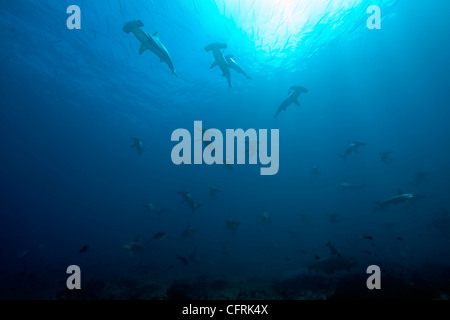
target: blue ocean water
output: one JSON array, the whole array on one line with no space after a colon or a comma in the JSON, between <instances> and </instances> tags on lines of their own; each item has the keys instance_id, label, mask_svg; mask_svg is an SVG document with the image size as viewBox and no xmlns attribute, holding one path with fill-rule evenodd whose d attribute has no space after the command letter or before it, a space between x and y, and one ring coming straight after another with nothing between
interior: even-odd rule
<instances>
[{"instance_id":1,"label":"blue ocean water","mask_svg":"<svg viewBox=\"0 0 450 320\"><path fill-rule=\"evenodd\" d=\"M293 1L260 0L126 1L32 1L18 0L0 4L1 71L0 146L1 153L0 294L1 299L38 299L73 298L100 299L250 299L311 299L339 297L340 282L346 279L345 288L365 286L367 266L380 265L383 285L401 282L399 294L414 294L426 298L441 298L450 295L448 246L450 237L449 168L449 30L445 15L450 6L446 1L351 0ZM202 121L204 128L233 129L279 129L279 172L273 176L260 175L260 165L173 165L171 132L182 127L194 134L194 121ZM132 33L126 34L122 27L131 20L141 20L148 35L156 32L172 58L177 76L149 50L139 54L140 43ZM214 42L227 44L224 55L231 54L251 79L231 70L231 89L218 67L209 69L215 58L204 47ZM80 266L83 292L75 296L66 290L67 266ZM300 108L293 104L273 118L292 85L309 89L298 97ZM81 29L67 29L68 6L77 5L81 10ZM367 28L368 6L377 4L381 11L381 29ZM194 213L178 192L185 191L200 205ZM366 143L343 160L342 156L350 142ZM133 136L142 140L143 154L131 147ZM391 161L381 162L381 152L390 152ZM415 281L431 287L425 296ZM341 183L351 183L360 189L344 190ZM143 250L129 250L130 241ZM234 231L227 221L239 223ZM220 190L212 198L211 186ZM165 233L161 240L153 237L159 232Z\"/></svg>"}]
</instances>

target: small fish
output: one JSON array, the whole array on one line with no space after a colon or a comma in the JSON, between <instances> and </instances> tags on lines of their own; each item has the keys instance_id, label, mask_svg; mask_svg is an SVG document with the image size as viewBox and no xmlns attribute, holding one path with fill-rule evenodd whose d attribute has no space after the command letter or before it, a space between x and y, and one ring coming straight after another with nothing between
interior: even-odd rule
<instances>
[{"instance_id":1,"label":"small fish","mask_svg":"<svg viewBox=\"0 0 450 320\"><path fill-rule=\"evenodd\" d=\"M372 236L368 236L366 235L362 237L365 239L372 240L373 240L373 237Z\"/></svg>"},{"instance_id":2,"label":"small fish","mask_svg":"<svg viewBox=\"0 0 450 320\"><path fill-rule=\"evenodd\" d=\"M288 257L287 256L284 260L288 261L292 260Z\"/></svg>"},{"instance_id":3,"label":"small fish","mask_svg":"<svg viewBox=\"0 0 450 320\"><path fill-rule=\"evenodd\" d=\"M159 233L154 234L152 238L155 240L162 239L166 237L166 233L162 232L157 232Z\"/></svg>"},{"instance_id":4,"label":"small fish","mask_svg":"<svg viewBox=\"0 0 450 320\"><path fill-rule=\"evenodd\" d=\"M237 232L236 231L240 223L239 221L235 221L235 220L228 219L227 221L226 219L226 223L227 229L232 230L233 232Z\"/></svg>"},{"instance_id":5,"label":"small fish","mask_svg":"<svg viewBox=\"0 0 450 320\"><path fill-rule=\"evenodd\" d=\"M300 250L300 251L302 254L306 254L306 251L304 250Z\"/></svg>"},{"instance_id":6,"label":"small fish","mask_svg":"<svg viewBox=\"0 0 450 320\"><path fill-rule=\"evenodd\" d=\"M272 222L270 215L267 211L264 211L262 215L260 216L259 217L260 220L264 222Z\"/></svg>"},{"instance_id":7,"label":"small fish","mask_svg":"<svg viewBox=\"0 0 450 320\"><path fill-rule=\"evenodd\" d=\"M331 256L338 256L336 257L341 258L341 255L340 254L335 247L331 245L331 242L328 242L327 245L330 251Z\"/></svg>"},{"instance_id":8,"label":"small fish","mask_svg":"<svg viewBox=\"0 0 450 320\"><path fill-rule=\"evenodd\" d=\"M298 232L292 230L288 230L288 231L292 238L297 238L298 236Z\"/></svg>"},{"instance_id":9,"label":"small fish","mask_svg":"<svg viewBox=\"0 0 450 320\"><path fill-rule=\"evenodd\" d=\"M369 255L372 255L372 252L368 250L366 250L363 252Z\"/></svg>"},{"instance_id":10,"label":"small fish","mask_svg":"<svg viewBox=\"0 0 450 320\"><path fill-rule=\"evenodd\" d=\"M84 245L79 251L80 255L81 254L87 251L90 247L88 244L86 245Z\"/></svg>"},{"instance_id":11,"label":"small fish","mask_svg":"<svg viewBox=\"0 0 450 320\"><path fill-rule=\"evenodd\" d=\"M401 240L401 241L405 239L401 237L396 237L397 240Z\"/></svg>"},{"instance_id":12,"label":"small fish","mask_svg":"<svg viewBox=\"0 0 450 320\"><path fill-rule=\"evenodd\" d=\"M179 259L184 265L188 265L188 263L187 259L177 254L176 257L176 259Z\"/></svg>"},{"instance_id":13,"label":"small fish","mask_svg":"<svg viewBox=\"0 0 450 320\"><path fill-rule=\"evenodd\" d=\"M315 260L319 260L321 258L319 256L315 255L314 256Z\"/></svg>"}]
</instances>

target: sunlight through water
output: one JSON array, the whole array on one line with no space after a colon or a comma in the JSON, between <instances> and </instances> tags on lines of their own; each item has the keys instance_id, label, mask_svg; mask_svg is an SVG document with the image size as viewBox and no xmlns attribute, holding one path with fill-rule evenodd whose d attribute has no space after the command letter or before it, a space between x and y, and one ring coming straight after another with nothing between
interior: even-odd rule
<instances>
[{"instance_id":1,"label":"sunlight through water","mask_svg":"<svg viewBox=\"0 0 450 320\"><path fill-rule=\"evenodd\" d=\"M368 18L367 9L370 5L378 5L384 12L395 4L397 0L257 0L214 0L220 14L228 19L243 33L246 46L251 48L266 59L270 59L273 65L285 64L287 59L292 62L299 58L305 59L309 57L320 48L327 43L346 33L350 34L364 27Z\"/></svg>"}]
</instances>

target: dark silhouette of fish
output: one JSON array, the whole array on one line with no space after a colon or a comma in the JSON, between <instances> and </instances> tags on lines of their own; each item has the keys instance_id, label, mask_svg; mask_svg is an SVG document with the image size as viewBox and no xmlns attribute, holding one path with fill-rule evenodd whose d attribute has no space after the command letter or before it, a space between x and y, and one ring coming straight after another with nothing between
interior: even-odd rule
<instances>
[{"instance_id":1,"label":"dark silhouette of fish","mask_svg":"<svg viewBox=\"0 0 450 320\"><path fill-rule=\"evenodd\" d=\"M338 156L344 159L345 161L347 157L353 153L359 154L359 147L366 145L366 143L358 141L354 141L356 142L350 142L344 152L344 155L340 155Z\"/></svg>"},{"instance_id":2,"label":"dark silhouette of fish","mask_svg":"<svg viewBox=\"0 0 450 320\"><path fill-rule=\"evenodd\" d=\"M299 103L298 98L301 93L307 93L309 89L299 86L291 86L289 89L288 93L288 97L282 102L278 108L274 117L275 119L281 113L279 112L285 111L289 105L294 104L300 107Z\"/></svg>"},{"instance_id":3,"label":"dark silhouette of fish","mask_svg":"<svg viewBox=\"0 0 450 320\"><path fill-rule=\"evenodd\" d=\"M210 194L211 199L215 198L216 195L220 190L215 187L216 186L211 186L209 192L209 196Z\"/></svg>"},{"instance_id":4,"label":"dark silhouette of fish","mask_svg":"<svg viewBox=\"0 0 450 320\"><path fill-rule=\"evenodd\" d=\"M312 168L312 172L315 177L318 177L320 173L320 171L318 167L317 166L313 166Z\"/></svg>"},{"instance_id":5,"label":"dark silhouette of fish","mask_svg":"<svg viewBox=\"0 0 450 320\"><path fill-rule=\"evenodd\" d=\"M411 184L417 187L427 181L427 176L430 174L427 172L419 172L415 174L416 176L416 178L412 181L408 183Z\"/></svg>"},{"instance_id":6,"label":"dark silhouette of fish","mask_svg":"<svg viewBox=\"0 0 450 320\"><path fill-rule=\"evenodd\" d=\"M393 196L386 200L379 202L377 201L375 202L376 206L376 210L383 210L393 205L404 204L412 205L414 206L417 199L425 198L426 197L422 195L412 194L413 193L408 194L399 189L397 195Z\"/></svg>"},{"instance_id":7,"label":"dark silhouette of fish","mask_svg":"<svg viewBox=\"0 0 450 320\"><path fill-rule=\"evenodd\" d=\"M379 153L380 157L380 161L388 165L390 165L391 161L393 160L390 156L391 153L392 155L392 152L386 151Z\"/></svg>"},{"instance_id":8,"label":"dark silhouette of fish","mask_svg":"<svg viewBox=\"0 0 450 320\"><path fill-rule=\"evenodd\" d=\"M243 74L246 78L251 80L252 78L237 64L233 57L234 56L230 54L224 56L225 59L230 68L234 69L235 70L239 73Z\"/></svg>"},{"instance_id":9,"label":"dark silhouette of fish","mask_svg":"<svg viewBox=\"0 0 450 320\"><path fill-rule=\"evenodd\" d=\"M161 43L158 32L153 33L152 35L141 29L140 28L144 26L142 21L138 20L133 20L126 23L123 27L123 31L128 34L131 32L135 35L136 39L140 41L141 45L139 49L140 56L144 51L149 50L159 57L160 62L165 62L168 66L171 71L172 71L172 75L176 76L176 72L173 63L172 59L166 47Z\"/></svg>"},{"instance_id":10,"label":"dark silhouette of fish","mask_svg":"<svg viewBox=\"0 0 450 320\"><path fill-rule=\"evenodd\" d=\"M176 259L180 260L184 265L188 265L188 260L185 258L177 254L176 257Z\"/></svg>"},{"instance_id":11,"label":"dark silhouette of fish","mask_svg":"<svg viewBox=\"0 0 450 320\"><path fill-rule=\"evenodd\" d=\"M91 247L87 244L83 246L79 251L80 255L81 254L85 252L89 250L88 249Z\"/></svg>"},{"instance_id":12,"label":"dark silhouette of fish","mask_svg":"<svg viewBox=\"0 0 450 320\"><path fill-rule=\"evenodd\" d=\"M230 67L225 58L221 50L222 49L226 49L227 45L223 43L211 43L205 47L205 51L212 51L215 60L214 61L210 68L211 69L215 67L215 66L219 66L222 72L222 76L226 78L228 83L228 87L230 88L232 87L231 82L230 71Z\"/></svg>"},{"instance_id":13,"label":"dark silhouette of fish","mask_svg":"<svg viewBox=\"0 0 450 320\"><path fill-rule=\"evenodd\" d=\"M233 232L234 233L235 233L240 223L240 222L235 220L229 219L227 219L226 222L226 226L228 230L232 230Z\"/></svg>"},{"instance_id":14,"label":"dark silhouette of fish","mask_svg":"<svg viewBox=\"0 0 450 320\"><path fill-rule=\"evenodd\" d=\"M131 148L135 147L139 154L139 157L142 154L143 150L143 141L141 139L133 137L131 137L129 138L133 140L133 144L129 147Z\"/></svg>"},{"instance_id":15,"label":"dark silhouette of fish","mask_svg":"<svg viewBox=\"0 0 450 320\"><path fill-rule=\"evenodd\" d=\"M351 271L351 268L357 265L353 258L344 257L332 246L330 242L328 242L327 245L330 251L330 257L323 260L318 261L308 266L309 271L323 272L330 275L338 271L344 270L347 271ZM317 261L318 256L315 256Z\"/></svg>"},{"instance_id":16,"label":"dark silhouette of fish","mask_svg":"<svg viewBox=\"0 0 450 320\"><path fill-rule=\"evenodd\" d=\"M158 232L154 234L152 238L152 239L156 240L161 239L166 237L166 233L162 232Z\"/></svg>"}]
</instances>

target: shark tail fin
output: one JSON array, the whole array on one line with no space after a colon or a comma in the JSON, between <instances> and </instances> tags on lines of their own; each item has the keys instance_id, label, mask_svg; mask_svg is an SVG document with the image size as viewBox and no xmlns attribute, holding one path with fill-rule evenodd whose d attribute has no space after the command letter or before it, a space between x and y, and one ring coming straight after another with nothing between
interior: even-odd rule
<instances>
[{"instance_id":1,"label":"shark tail fin","mask_svg":"<svg viewBox=\"0 0 450 320\"><path fill-rule=\"evenodd\" d=\"M138 20L134 20L130 21L123 26L123 31L128 34L135 29L142 27L143 25L142 21Z\"/></svg>"},{"instance_id":2,"label":"shark tail fin","mask_svg":"<svg viewBox=\"0 0 450 320\"><path fill-rule=\"evenodd\" d=\"M206 52L207 51L210 51L216 49L226 49L227 47L227 45L223 43L212 43L208 45L204 48Z\"/></svg>"}]
</instances>

